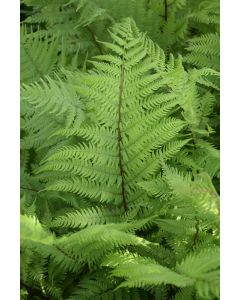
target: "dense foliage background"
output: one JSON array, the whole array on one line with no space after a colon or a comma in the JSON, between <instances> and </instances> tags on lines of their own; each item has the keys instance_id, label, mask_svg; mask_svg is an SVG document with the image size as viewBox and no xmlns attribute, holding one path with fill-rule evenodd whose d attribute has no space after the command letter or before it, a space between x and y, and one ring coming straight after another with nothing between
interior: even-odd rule
<instances>
[{"instance_id":1,"label":"dense foliage background","mask_svg":"<svg viewBox=\"0 0 240 300\"><path fill-rule=\"evenodd\" d=\"M219 56L219 0L22 0L21 5L21 212L21 299L119 299L212 300L219 299Z\"/></svg>"}]
</instances>

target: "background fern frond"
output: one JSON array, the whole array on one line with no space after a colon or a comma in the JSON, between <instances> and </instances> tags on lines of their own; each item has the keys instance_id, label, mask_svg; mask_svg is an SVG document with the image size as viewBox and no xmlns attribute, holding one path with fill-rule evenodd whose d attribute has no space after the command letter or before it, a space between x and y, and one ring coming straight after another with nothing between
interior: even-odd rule
<instances>
[{"instance_id":1,"label":"background fern frond","mask_svg":"<svg viewBox=\"0 0 240 300\"><path fill-rule=\"evenodd\" d=\"M20 56L21 68L21 72L20 76L22 80L20 81L28 84L38 80L46 75L50 74L54 69L57 58L57 39L51 39L45 34L36 35L36 33L30 32L28 34L26 27L22 26L21 29L21 34L20 38L21 42Z\"/></svg>"}]
</instances>

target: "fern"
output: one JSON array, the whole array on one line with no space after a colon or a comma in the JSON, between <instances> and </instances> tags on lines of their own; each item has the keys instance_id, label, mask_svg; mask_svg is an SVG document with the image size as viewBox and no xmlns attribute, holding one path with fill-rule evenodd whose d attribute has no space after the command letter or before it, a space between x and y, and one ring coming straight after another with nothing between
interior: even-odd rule
<instances>
[{"instance_id":1,"label":"fern","mask_svg":"<svg viewBox=\"0 0 240 300\"><path fill-rule=\"evenodd\" d=\"M218 49L219 39L219 18L217 1L193 1L189 0L165 1L124 1L86 0L56 1L24 0L28 13L21 27L22 66L21 87L21 299L130 299L161 299L170 300L219 299L219 218L220 204L218 192L219 172L218 119L219 77Z\"/></svg>"},{"instance_id":2,"label":"fern","mask_svg":"<svg viewBox=\"0 0 240 300\"><path fill-rule=\"evenodd\" d=\"M49 157L46 165L42 167L40 171L67 171L75 175L52 184L48 187L49 190L70 191L109 203L114 200L114 204L121 205L126 212L132 200L137 201L138 196L144 197L136 182L150 177L159 167L162 152L155 151L163 146L164 156L169 160L187 141L172 142L178 133L185 125L182 120L169 116L170 112L178 103L174 101L161 105L154 106L155 110L151 109L144 111L141 102L151 103L151 99L156 99L162 94L154 92L164 87L159 73L151 74L152 67L146 53L143 49L144 45L141 37L130 21L126 20L116 32L111 34L118 46L122 51L122 56L116 55L106 55L99 57L100 66L104 65L100 61L108 61L108 68L115 68L115 77L111 76L96 65L96 74L84 75L80 81L79 91L83 97L88 98L88 109L92 109L90 104L98 102L98 110L95 115L96 121L99 125L85 125L79 130L73 129L72 134L80 136L90 136L88 143L64 148ZM92 141L100 137L95 133L99 131L108 138L99 140L97 145ZM62 135L69 135L69 131L61 131ZM138 122L140 117L144 123L139 126ZM136 30L137 38L133 37ZM105 101L112 98L112 102ZM94 166L91 165L94 160Z\"/></svg>"}]
</instances>

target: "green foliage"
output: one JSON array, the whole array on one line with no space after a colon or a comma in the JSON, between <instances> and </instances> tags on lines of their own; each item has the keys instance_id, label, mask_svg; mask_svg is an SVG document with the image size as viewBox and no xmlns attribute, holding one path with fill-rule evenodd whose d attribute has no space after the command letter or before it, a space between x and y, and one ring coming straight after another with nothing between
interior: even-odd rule
<instances>
[{"instance_id":1,"label":"green foliage","mask_svg":"<svg viewBox=\"0 0 240 300\"><path fill-rule=\"evenodd\" d=\"M219 172L218 100L219 96L219 1L169 0L165 1L65 0L56 1L22 0L28 11L21 25L21 270L21 299L28 300L49 299L58 300L69 299L128 300L149 299L182 300L214 300L219 299Z\"/></svg>"},{"instance_id":2,"label":"green foliage","mask_svg":"<svg viewBox=\"0 0 240 300\"><path fill-rule=\"evenodd\" d=\"M20 34L21 46L20 52L21 54L20 58L21 68L21 81L28 84L32 82L37 81L41 78L50 73L53 69L55 65L57 58L57 43L56 39L49 39L46 34L35 34L32 32L27 33L27 27L21 27L21 36Z\"/></svg>"},{"instance_id":3,"label":"green foliage","mask_svg":"<svg viewBox=\"0 0 240 300\"><path fill-rule=\"evenodd\" d=\"M217 34L210 33L208 34L202 35L199 37L197 37L190 39L189 44L187 50L191 52L190 54L185 57L185 61L189 63L191 63L198 67L203 67L207 65L214 69L219 70L220 48L220 42L219 35Z\"/></svg>"}]
</instances>

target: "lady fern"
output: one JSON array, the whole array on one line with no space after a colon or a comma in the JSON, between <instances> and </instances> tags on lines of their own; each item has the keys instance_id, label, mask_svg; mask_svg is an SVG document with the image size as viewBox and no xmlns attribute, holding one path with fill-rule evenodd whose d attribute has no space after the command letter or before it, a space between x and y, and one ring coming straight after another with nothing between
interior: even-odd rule
<instances>
[{"instance_id":1,"label":"lady fern","mask_svg":"<svg viewBox=\"0 0 240 300\"><path fill-rule=\"evenodd\" d=\"M131 202L135 203L141 196L141 201L146 197L136 183L148 178L155 173L160 166L160 157L172 158L188 140L176 140L177 133L186 125L184 121L171 115L172 110L176 110L178 103L177 99L170 100L171 90L167 93L167 85L164 81L164 75L154 71L151 59L144 48L145 37L138 33L128 18L111 35L115 43L108 47L118 53L99 56L97 64L93 63L96 69L93 74L86 74L79 80L78 87L81 97L88 99L87 109L95 109L95 120L91 124L85 124L78 130L74 128L61 131L61 135L76 135L80 137L87 137L84 144L64 147L48 157L47 162L40 170L71 172L70 178L52 183L48 188L49 190L70 191L104 202L120 205L127 211ZM154 105L148 110L147 106L154 101ZM107 70L111 69L111 75Z\"/></svg>"},{"instance_id":2,"label":"lady fern","mask_svg":"<svg viewBox=\"0 0 240 300\"><path fill-rule=\"evenodd\" d=\"M24 55L22 62L23 74L21 88L21 299L118 299L214 300L219 298L219 196L217 192L219 179L219 152L216 140L217 120L216 109L219 90L217 64L210 64L209 57L217 55L217 49L209 48L213 41L218 42L217 14L213 13L214 4L208 3L203 12L197 16L198 5L193 1L120 1L53 1L23 0L31 9L31 13L25 21L22 41L26 50L32 56L30 72L26 75L25 64L29 62ZM189 33L197 27L201 36ZM205 56L201 64L196 63L200 55ZM199 23L211 24L208 31ZM200 1L200 8L207 1ZM36 66L43 70L36 73Z\"/></svg>"}]
</instances>

